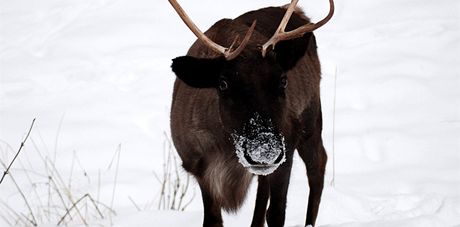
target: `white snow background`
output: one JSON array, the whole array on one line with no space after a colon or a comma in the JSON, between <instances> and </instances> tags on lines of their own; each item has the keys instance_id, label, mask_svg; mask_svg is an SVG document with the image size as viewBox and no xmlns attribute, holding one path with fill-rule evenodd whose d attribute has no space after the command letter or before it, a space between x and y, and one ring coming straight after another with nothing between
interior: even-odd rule
<instances>
[{"instance_id":1,"label":"white snow background","mask_svg":"<svg viewBox=\"0 0 460 227\"><path fill-rule=\"evenodd\" d=\"M196 196L191 205L184 212L156 210L154 202L158 197L160 186L153 173L162 171L164 146L169 130L169 113L174 75L170 69L171 59L184 54L195 39L166 0L40 0L0 0L0 159L7 164L13 158L33 118L38 118L32 134L11 170L26 195L32 197L43 176L33 172L44 168L37 155L37 150L56 159L56 167L66 180L72 174L74 194L99 191L101 200L110 205L114 182L113 167L107 168L120 147L120 161L113 208L117 213L111 221L90 219L89 226L201 226L202 206L198 186L192 183ZM460 0L336 0L336 14L331 22L316 32L323 73L321 88L324 119L324 140L329 156L325 186L317 224L324 227L377 226L431 227L460 226ZM201 29L205 30L221 17L233 18L247 11L267 6L286 5L287 1L262 0L242 1L181 0L181 4ZM288 198L286 226L303 226L308 192L304 165L296 155ZM7 206L26 214L28 210L8 175L0 187L0 214L7 215ZM246 202L237 215L224 214L225 226L250 226L256 188L253 184ZM317 21L327 14L327 0L306 0L299 3L313 20ZM333 156L333 127L334 77L336 73L335 151ZM57 222L44 219L41 223L47 226L55 226ZM333 177L333 160L335 160L335 185L331 184ZM76 218L69 226L84 225ZM138 211L131 200L145 209ZM0 219L0 226L8 226L4 219Z\"/></svg>"}]
</instances>

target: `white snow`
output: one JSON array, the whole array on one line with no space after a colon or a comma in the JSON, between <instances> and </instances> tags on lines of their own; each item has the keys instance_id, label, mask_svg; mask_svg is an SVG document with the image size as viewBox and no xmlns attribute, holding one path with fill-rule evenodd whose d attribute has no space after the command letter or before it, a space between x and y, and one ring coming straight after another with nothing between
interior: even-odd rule
<instances>
[{"instance_id":1,"label":"white snow","mask_svg":"<svg viewBox=\"0 0 460 227\"><path fill-rule=\"evenodd\" d=\"M89 225L140 226L200 226L202 218L201 197L196 183L192 183L191 193L195 192L195 198L184 212L156 210L160 187L153 173L161 173L169 126L169 112L174 76L170 69L171 59L184 54L195 39L166 1L88 0L5 1L0 1L0 160L7 163L12 159L33 118L37 117L36 125L24 149L10 171L30 201L40 203L34 193L46 193L46 176L41 176L46 168L37 151L55 161L56 168L74 191L76 197L81 193L91 192L106 204L112 204L118 215L102 220L92 216ZM317 225L325 227L412 226L460 226L460 81L460 0L386 0L376 1L348 0L336 2L336 13L331 22L316 32L323 73L321 89L324 127L324 143L329 155L325 185ZM272 5L282 5L288 2L270 0L242 1L181 0L181 4L203 31L221 17L233 18L246 11ZM295 157L288 197L286 226L303 226L308 192L304 166L299 157ZM11 179L7 177L0 187L0 217L8 212L5 205L24 213L28 212ZM253 184L246 202L237 215L224 214L225 226L249 226L257 188ZM312 0L299 3L314 22L326 15L328 3L324 0ZM334 87L335 73L337 77L334 153L332 138ZM47 221L46 214L41 220L44 226L56 226L56 221ZM114 177L117 153L120 157L118 176ZM72 225L78 226L82 223L76 218ZM0 226L9 226L1 217Z\"/></svg>"}]
</instances>

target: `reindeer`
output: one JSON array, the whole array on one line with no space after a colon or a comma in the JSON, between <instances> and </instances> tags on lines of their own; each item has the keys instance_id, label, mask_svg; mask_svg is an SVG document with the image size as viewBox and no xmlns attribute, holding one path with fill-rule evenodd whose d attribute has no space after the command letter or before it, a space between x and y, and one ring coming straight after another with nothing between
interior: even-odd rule
<instances>
[{"instance_id":1,"label":"reindeer","mask_svg":"<svg viewBox=\"0 0 460 227\"><path fill-rule=\"evenodd\" d=\"M270 7L248 12L234 19L223 19L217 22L203 34L175 0L169 0L176 12L198 39L190 48L187 55L173 59L172 70L177 77L174 86L171 114L171 130L173 142L182 161L183 168L195 177L200 187L204 208L203 226L223 226L221 211L236 212L243 202L254 175L258 176L258 184L255 208L251 226L262 227L266 221L269 227L284 225L287 193L289 184L294 150L297 150L306 167L310 190L305 225L315 225L322 192L327 157L322 141L322 118L320 96L320 82L321 72L315 37L312 31L326 24L332 17L334 10L333 0L329 0L330 10L327 16L317 23L312 23L296 5L299 0L292 0L291 4L283 7ZM267 205L269 198L271 202L267 211Z\"/></svg>"}]
</instances>

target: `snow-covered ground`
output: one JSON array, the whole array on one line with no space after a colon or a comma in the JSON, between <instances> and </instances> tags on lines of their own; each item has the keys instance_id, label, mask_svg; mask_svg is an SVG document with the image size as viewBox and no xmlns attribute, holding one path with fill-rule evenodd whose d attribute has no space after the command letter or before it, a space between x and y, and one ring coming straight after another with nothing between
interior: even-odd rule
<instances>
[{"instance_id":1,"label":"snow-covered ground","mask_svg":"<svg viewBox=\"0 0 460 227\"><path fill-rule=\"evenodd\" d=\"M153 172L162 173L165 145L169 132L169 112L174 75L170 70L171 59L184 54L195 38L174 12L167 1L87 0L68 0L16 1L0 0L0 160L7 163L11 160L34 117L37 121L30 138L11 171L26 195L32 197L43 178L40 174L44 164L37 156L38 151L51 157L60 173L71 182L76 194L85 192L98 193L101 201L112 206L117 213L111 220L95 221L88 223L119 226L200 226L202 218L201 198L196 184L192 184L196 197L185 212L155 210L160 187ZM339 227L360 226L460 226L460 0L384 0L378 1L348 0L336 2L336 14L330 23L316 32L323 71L322 93L325 145L330 158L317 226ZM222 17L233 18L246 11L272 5L281 5L288 2L270 0L244 1L182 0L181 4L203 30ZM289 192L286 226L301 226L304 222L308 190L304 167L296 156ZM7 178L0 186L0 217L9 214L7 206L27 214L27 210L11 179ZM255 197L254 184L247 201L237 215L225 214L224 219L226 226L249 226ZM299 3L315 22L327 13L328 3L324 0L306 0ZM337 89L335 125L335 156L332 152L334 83L335 73ZM118 175L112 163L118 153L120 157ZM333 164L335 162L335 180L332 186ZM6 221L0 218L0 226L9 226ZM139 212L134 203L143 208ZM49 220L50 227L57 224ZM74 225L81 223L76 219Z\"/></svg>"}]
</instances>

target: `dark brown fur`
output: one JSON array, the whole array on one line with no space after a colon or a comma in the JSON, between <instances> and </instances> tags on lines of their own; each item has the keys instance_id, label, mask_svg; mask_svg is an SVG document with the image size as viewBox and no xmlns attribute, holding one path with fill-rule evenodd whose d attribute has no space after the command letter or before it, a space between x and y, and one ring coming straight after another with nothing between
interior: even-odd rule
<instances>
[{"instance_id":1,"label":"dark brown fur","mask_svg":"<svg viewBox=\"0 0 460 227\"><path fill-rule=\"evenodd\" d=\"M266 219L269 226L284 226L286 198L292 164L293 153L296 148L306 165L310 188L306 224L315 224L323 185L324 171L327 158L321 139L322 124L319 86L321 73L319 60L317 55L315 36L311 33L307 33L301 38L289 41L284 41L277 44L277 61L283 68L290 68L287 72L288 85L278 108L266 110L272 114L277 127L286 139L287 154L286 161L273 173L267 176L259 176L257 197L252 226L263 226ZM171 128L174 144L183 162L183 167L197 179L202 193L204 208L204 226L222 226L221 209L236 211L244 200L253 175L238 162L230 135L232 131L227 127L225 121L235 121L227 118L235 113L222 113L222 96L215 87L198 88L190 86L180 79L175 80L171 116ZM261 57L259 46L266 42L273 34L285 12L282 7L270 7L247 13L233 20L225 19L218 22L207 31L206 35L220 45L229 46L236 35L243 36L254 19L258 19L256 29L246 49L239 55L235 64L262 67L269 60ZM197 40L189 50L187 56L206 59L219 59L219 55ZM265 87L260 84L271 79L259 78L270 74L270 70L264 73L264 68L257 68L256 72L248 73L246 80L252 81L261 80L251 87L258 96L263 97ZM289 31L309 21L299 10L292 17L287 27ZM264 99L260 98L253 103L264 108L272 103L264 104ZM178 69L173 65L173 69L179 77ZM270 208L266 211L268 199L270 199ZM298 54L297 49L303 50ZM198 73L195 77L201 77Z\"/></svg>"}]
</instances>

